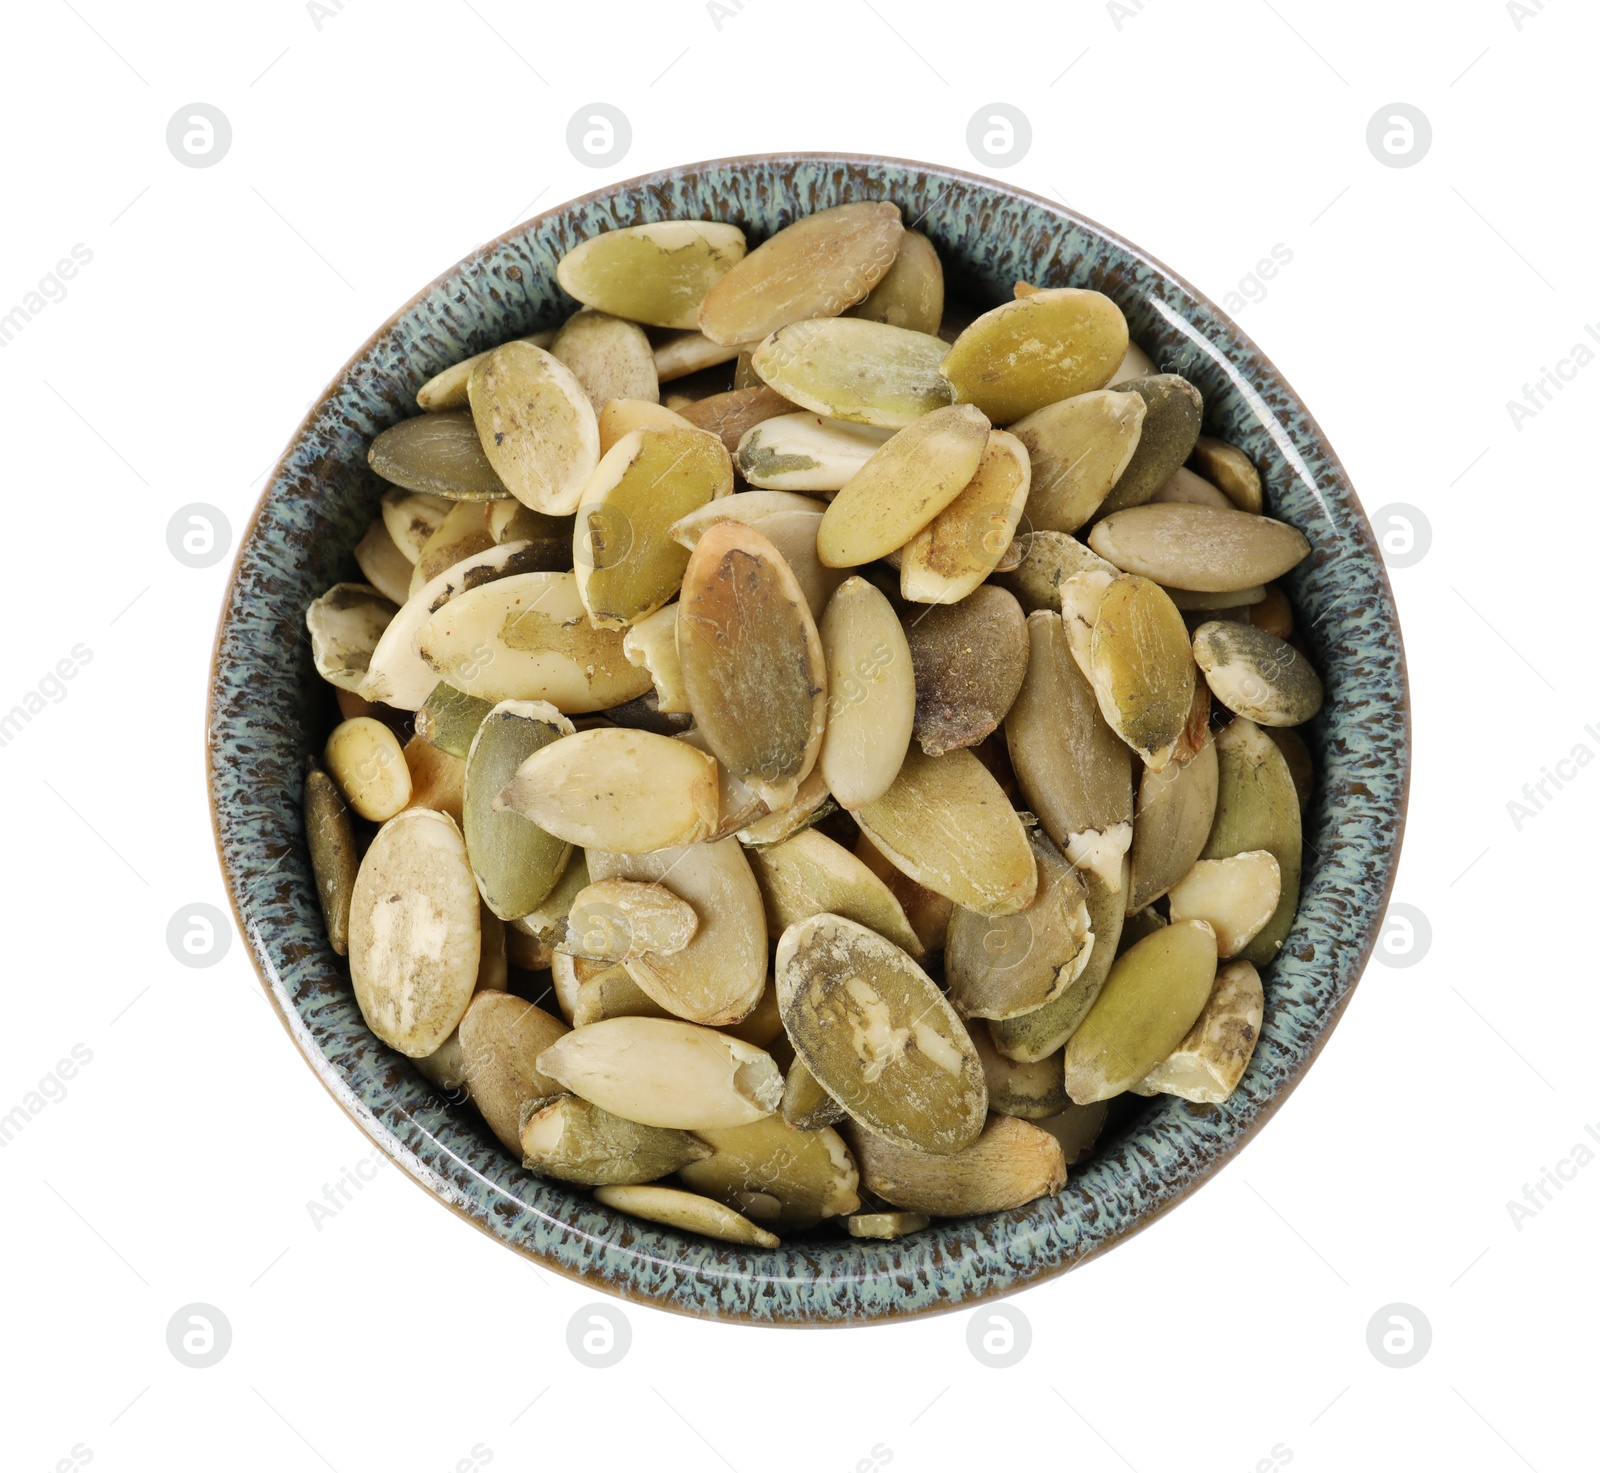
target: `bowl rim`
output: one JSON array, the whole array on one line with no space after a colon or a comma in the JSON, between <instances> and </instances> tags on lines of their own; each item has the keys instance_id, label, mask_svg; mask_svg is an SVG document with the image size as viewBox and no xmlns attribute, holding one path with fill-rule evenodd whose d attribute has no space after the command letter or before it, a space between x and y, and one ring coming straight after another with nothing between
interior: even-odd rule
<instances>
[{"instance_id":1,"label":"bowl rim","mask_svg":"<svg viewBox=\"0 0 1600 1473\"><path fill-rule=\"evenodd\" d=\"M279 1023L314 1076L364 1138L377 1144L397 1163L410 1149L385 1128L370 1129L309 1056L254 946L224 845L216 788L217 743L213 740L225 635L229 624L231 595L267 509L268 499L297 448L352 371L429 294L552 217L684 174L787 164L834 164L850 169L899 168L957 182L1028 204L1101 237L1179 288L1229 326L1240 344L1268 367L1291 399L1330 469L1348 493L1375 577L1393 612L1392 637L1400 699L1395 706L1399 763L1392 834L1383 858L1382 888L1343 994L1319 1014L1319 1030L1282 1081L1206 1167L1164 1198L1079 1254L1035 1265L980 1293L853 1318L838 1315L761 1317L745 1306L718 1308L716 1320L764 1328L815 1329L896 1323L963 1311L1061 1277L1127 1241L1167 1214L1228 1167L1295 1090L1325 1046L1350 1003L1370 961L1395 884L1408 814L1412 753L1411 694L1399 608L1385 564L1358 493L1319 423L1283 373L1231 316L1187 280L1144 249L1068 205L1006 181L948 165L886 155L824 150L778 150L711 158L670 165L608 184L555 204L483 242L414 293L371 332L313 400L270 469L239 538L226 580L207 669L207 695L202 736L211 834L231 912L257 978ZM574 1269L516 1239L499 1236L471 1212L402 1166L399 1174L482 1233L542 1269L623 1300L695 1319L711 1317L668 1295L646 1292L598 1267Z\"/></svg>"}]
</instances>

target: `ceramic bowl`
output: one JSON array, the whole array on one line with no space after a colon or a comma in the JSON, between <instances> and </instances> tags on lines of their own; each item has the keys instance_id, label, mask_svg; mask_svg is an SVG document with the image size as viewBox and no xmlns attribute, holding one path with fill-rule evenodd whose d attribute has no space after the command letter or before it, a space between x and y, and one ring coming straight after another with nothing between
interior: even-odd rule
<instances>
[{"instance_id":1,"label":"ceramic bowl","mask_svg":"<svg viewBox=\"0 0 1600 1473\"><path fill-rule=\"evenodd\" d=\"M841 155L797 154L720 160L657 172L552 209L478 250L403 306L362 347L312 409L275 469L243 538L220 620L211 680L208 734L209 782L220 861L240 926L268 994L297 1047L344 1110L415 1180L470 1223L546 1267L623 1297L686 1313L768 1324L856 1324L957 1308L1057 1275L1134 1233L1210 1177L1275 1110L1310 1065L1350 997L1381 923L1400 845L1408 778L1407 694L1398 616L1369 524L1334 454L1300 398L1239 328L1182 279L1132 245L1060 205L995 181L932 165ZM1203 1109L1163 1096L1124 1111L1058 1197L983 1218L943 1221L896 1243L817 1233L769 1251L732 1246L637 1221L600 1206L585 1192L531 1176L504 1153L469 1106L445 1099L364 1027L342 963L326 944L302 833L300 802L306 753L320 749L332 711L303 634L305 607L335 581L357 575L351 549L377 508L380 487L365 465L368 441L415 410L414 390L439 369L501 341L556 324L577 305L556 286L555 265L569 248L609 228L678 216L738 222L754 244L799 217L842 202L887 198L939 248L951 294L984 308L1010 298L1013 281L1093 287L1114 297L1157 367L1186 375L1204 394L1207 430L1244 448L1263 472L1270 512L1304 532L1312 552L1287 580L1302 636L1326 682L1327 705L1306 731L1317 782L1305 820L1305 867L1300 911L1281 954L1266 971L1263 1035L1241 1085L1223 1106Z\"/></svg>"}]
</instances>

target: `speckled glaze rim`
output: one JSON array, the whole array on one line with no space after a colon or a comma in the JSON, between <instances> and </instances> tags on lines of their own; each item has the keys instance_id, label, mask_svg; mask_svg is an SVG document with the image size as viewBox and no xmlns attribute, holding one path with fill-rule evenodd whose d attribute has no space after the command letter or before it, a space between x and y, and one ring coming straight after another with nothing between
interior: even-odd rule
<instances>
[{"instance_id":1,"label":"speckled glaze rim","mask_svg":"<svg viewBox=\"0 0 1600 1473\"><path fill-rule=\"evenodd\" d=\"M278 1017L331 1095L407 1174L476 1227L548 1268L624 1298L691 1315L771 1325L861 1324L962 1308L1062 1273L1147 1226L1220 1168L1282 1103L1326 1041L1370 955L1394 878L1409 788L1409 713L1398 615L1372 532L1338 461L1304 405L1252 342L1206 298L1136 247L1060 205L997 181L940 166L852 155L792 153L706 161L611 185L524 222L450 269L393 315L346 365L307 415L272 474L241 541L219 623L210 679L206 764L220 864L242 935ZM300 826L299 797L305 756L326 726L303 634L304 605L351 568L349 553L377 502L363 453L371 433L411 411L414 388L450 361L551 321L573 306L552 285L558 255L595 230L678 214L737 220L758 237L817 207L887 197L938 244L954 287L987 302L1003 300L1017 276L1050 285L1092 285L1116 298L1157 367L1189 376L1207 397L1207 429L1245 447L1263 471L1271 511L1302 528L1314 550L1288 582L1305 637L1327 680L1328 705L1306 733L1317 764L1318 786L1306 816L1306 869L1301 908L1283 952L1266 972L1268 1013L1246 1078L1225 1105L1202 1111L1169 1097L1155 1100L1111 1134L1059 1197L984 1218L943 1222L896 1244L798 1238L771 1252L734 1247L635 1221L517 1167L467 1108L448 1102L367 1031L323 934Z\"/></svg>"}]
</instances>

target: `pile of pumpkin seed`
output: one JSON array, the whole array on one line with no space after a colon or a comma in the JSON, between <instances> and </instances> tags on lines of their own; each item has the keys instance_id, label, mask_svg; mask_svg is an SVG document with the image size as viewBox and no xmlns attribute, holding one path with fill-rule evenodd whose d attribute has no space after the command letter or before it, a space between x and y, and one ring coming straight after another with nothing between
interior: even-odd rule
<instances>
[{"instance_id":1,"label":"pile of pumpkin seed","mask_svg":"<svg viewBox=\"0 0 1600 1473\"><path fill-rule=\"evenodd\" d=\"M1099 291L1017 284L1014 299L978 315L947 309L939 255L890 203L853 203L804 217L750 251L739 227L691 219L621 228L584 241L559 262L559 283L582 306L557 329L506 343L444 370L417 391L420 413L375 437L369 463L387 487L355 555L365 581L338 583L307 610L313 655L343 714L304 790L309 844L327 928L369 1027L443 1091L461 1090L527 1171L574 1184L639 1217L754 1246L839 1218L854 1237L897 1238L941 1217L1007 1210L1062 1190L1068 1167L1090 1152L1115 1096L1167 1094L1215 1106L1237 1086L1262 1027L1262 976L1294 920L1311 762L1296 732L1323 700L1279 580L1309 552L1299 531L1264 514L1260 475L1240 449L1203 435L1201 393L1132 346L1122 311Z\"/></svg>"}]
</instances>

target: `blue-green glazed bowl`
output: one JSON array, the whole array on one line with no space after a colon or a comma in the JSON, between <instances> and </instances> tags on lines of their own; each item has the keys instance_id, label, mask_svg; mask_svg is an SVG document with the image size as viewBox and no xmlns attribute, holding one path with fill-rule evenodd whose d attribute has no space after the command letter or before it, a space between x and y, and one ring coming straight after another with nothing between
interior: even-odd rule
<instances>
[{"instance_id":1,"label":"blue-green glazed bowl","mask_svg":"<svg viewBox=\"0 0 1600 1473\"><path fill-rule=\"evenodd\" d=\"M1199 292L1140 250L1066 208L995 181L932 165L843 155L793 154L722 160L676 168L604 189L541 215L478 250L397 311L350 361L296 432L245 533L219 623L208 717L209 782L221 864L241 929L270 998L299 1049L344 1110L414 1179L475 1226L547 1267L622 1297L685 1313L763 1324L825 1325L879 1321L967 1306L1061 1273L1133 1233L1203 1183L1272 1114L1311 1063L1351 995L1380 926L1400 846L1408 782L1409 724L1400 627L1374 537L1341 467L1304 404L1244 333ZM414 391L435 372L476 351L557 323L577 305L556 286L555 265L570 248L606 229L680 216L737 222L754 243L801 216L848 201L890 199L939 249L952 293L985 307L1009 298L1014 281L1093 287L1114 297L1158 368L1183 374L1203 391L1207 430L1244 448L1263 473L1271 513L1303 531L1312 552L1288 580L1301 638L1326 681L1327 704L1306 731L1317 779L1305 822L1305 869L1300 911L1281 954L1268 969L1262 1036L1243 1082L1224 1106L1202 1109L1165 1096L1123 1114L1058 1197L988 1217L944 1221L897 1243L859 1241L820 1232L768 1251L731 1246L637 1221L600 1206L587 1193L529 1175L500 1148L470 1107L445 1099L367 1030L323 930L299 816L305 758L325 737L329 707L303 635L305 606L337 580L357 576L351 550L377 508L380 487L365 464L369 439L415 410Z\"/></svg>"}]
</instances>

